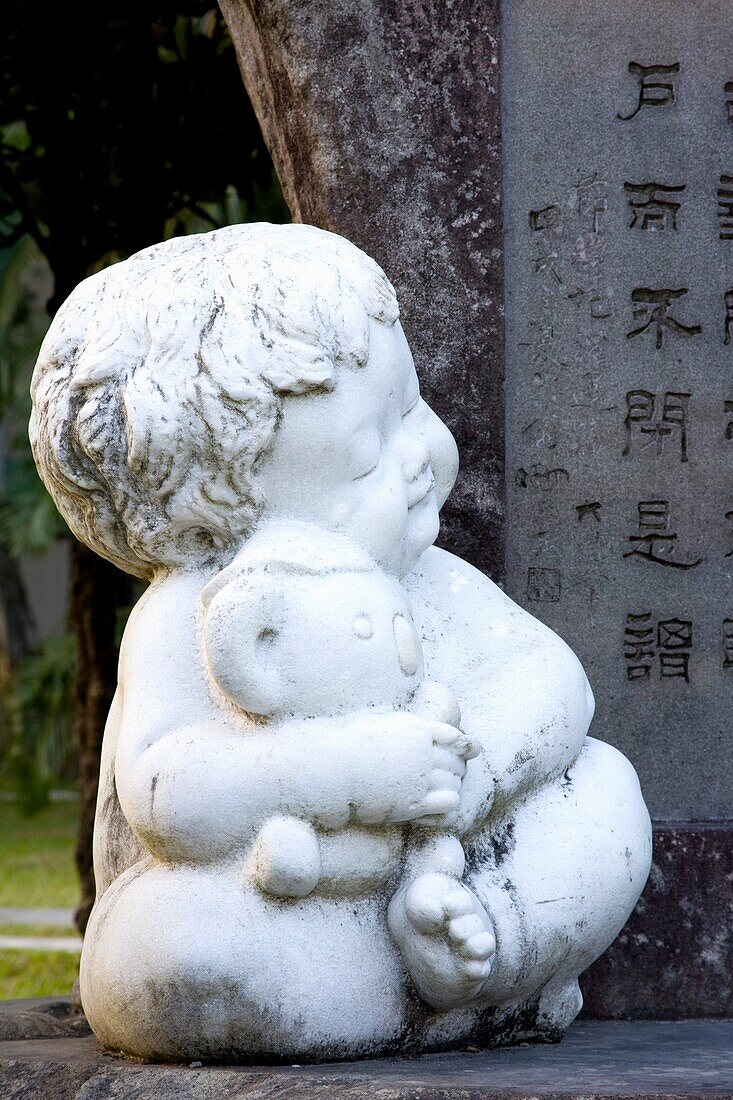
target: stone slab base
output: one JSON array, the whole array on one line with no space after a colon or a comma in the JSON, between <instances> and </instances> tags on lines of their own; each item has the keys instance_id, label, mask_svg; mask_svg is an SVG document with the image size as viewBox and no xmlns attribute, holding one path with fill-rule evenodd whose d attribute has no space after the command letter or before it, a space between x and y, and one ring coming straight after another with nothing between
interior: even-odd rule
<instances>
[{"instance_id":1,"label":"stone slab base","mask_svg":"<svg viewBox=\"0 0 733 1100\"><path fill-rule=\"evenodd\" d=\"M733 1096L733 1020L714 1020L610 1022L583 1021L574 1025L558 1046L525 1046L500 1050L310 1066L276 1067L268 1066L220 1067L139 1065L104 1054L86 1028L83 1017L74 1016L64 1000L37 1002L6 1002L0 1006L0 1097L4 1100L129 1100L302 1100L549 1100L731 1100Z\"/></svg>"}]
</instances>

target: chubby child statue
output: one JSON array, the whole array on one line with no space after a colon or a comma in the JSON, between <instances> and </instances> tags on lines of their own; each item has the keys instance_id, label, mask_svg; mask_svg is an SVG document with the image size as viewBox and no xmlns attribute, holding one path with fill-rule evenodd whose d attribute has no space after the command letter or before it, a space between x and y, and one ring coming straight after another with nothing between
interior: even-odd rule
<instances>
[{"instance_id":1,"label":"chubby child statue","mask_svg":"<svg viewBox=\"0 0 733 1100\"><path fill-rule=\"evenodd\" d=\"M118 566L151 582L126 625L117 690L105 732L94 845L97 896L81 955L81 995L89 1021L103 1046L144 1059L222 1061L261 1059L315 1060L559 1037L581 1007L577 976L613 941L642 890L650 864L650 825L633 768L615 749L586 737L594 700L572 651L468 564L435 547L439 511L455 479L458 454L449 431L423 401L391 285L377 265L344 239L307 226L253 225L165 242L84 281L59 311L43 344L33 379L32 446L41 475L76 537Z\"/></svg>"},{"instance_id":2,"label":"chubby child statue","mask_svg":"<svg viewBox=\"0 0 733 1100\"><path fill-rule=\"evenodd\" d=\"M417 990L435 1008L473 1001L489 974L495 945L490 919L472 892L460 884L466 861L454 824L465 763L480 751L459 731L460 709L449 687L423 680L422 648L401 585L344 536L309 525L274 521L261 526L230 564L204 588L204 642L210 674L218 687L244 713L270 719L274 738L287 729L332 723L336 732L344 719L405 710L436 720L434 787L429 796L431 813L418 818L402 859L406 879L387 909L388 924ZM305 897L319 886L347 894L359 873L359 849L344 848L342 828L334 851L330 832L296 818L273 817L266 822L252 849L252 879L264 892L281 897ZM401 852L401 832L395 831L391 846Z\"/></svg>"}]
</instances>

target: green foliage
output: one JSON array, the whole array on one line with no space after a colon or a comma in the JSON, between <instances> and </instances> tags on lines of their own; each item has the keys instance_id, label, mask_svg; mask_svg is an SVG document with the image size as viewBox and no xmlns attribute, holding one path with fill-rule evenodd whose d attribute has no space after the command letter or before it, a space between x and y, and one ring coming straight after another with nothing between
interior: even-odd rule
<instances>
[{"instance_id":1,"label":"green foliage","mask_svg":"<svg viewBox=\"0 0 733 1100\"><path fill-rule=\"evenodd\" d=\"M48 937L65 937L77 942L78 932L72 924L34 924L11 922L1 922L0 927L0 936L19 936L39 938Z\"/></svg>"},{"instance_id":2,"label":"green foliage","mask_svg":"<svg viewBox=\"0 0 733 1100\"><path fill-rule=\"evenodd\" d=\"M76 668L76 646L74 636L69 632L43 640L38 651L28 656L17 665L12 677L10 690L6 694L10 735L3 770L15 782L24 812L34 812L47 804L49 789L61 779L75 778L76 757L72 723L73 707L73 687Z\"/></svg>"},{"instance_id":3,"label":"green foliage","mask_svg":"<svg viewBox=\"0 0 733 1100\"><path fill-rule=\"evenodd\" d=\"M65 528L35 469L27 437L27 424L30 411L30 375L50 319L39 297L44 298L43 286L51 286L47 263L32 237L26 235L12 247L0 252L0 420L4 428L6 456L0 491L0 541L14 558L26 553L44 553L55 539L64 534Z\"/></svg>"},{"instance_id":4,"label":"green foliage","mask_svg":"<svg viewBox=\"0 0 733 1100\"><path fill-rule=\"evenodd\" d=\"M42 554L51 546L54 540L67 535L67 529L38 476L30 453L6 461L5 486L0 493L0 539L12 557L17 558L24 554Z\"/></svg>"},{"instance_id":5,"label":"green foliage","mask_svg":"<svg viewBox=\"0 0 733 1100\"><path fill-rule=\"evenodd\" d=\"M78 810L78 801L53 802L32 816L26 816L20 802L0 800L0 906L20 906L32 908L72 908L79 898L74 862L74 852Z\"/></svg>"},{"instance_id":6,"label":"green foliage","mask_svg":"<svg viewBox=\"0 0 733 1100\"><path fill-rule=\"evenodd\" d=\"M51 315L80 279L161 239L249 220L288 221L289 215L237 67L233 47L221 15L210 0L160 0L152 10L148 5L81 3L73 7L41 4L39 0L8 0L3 9L4 46L0 60L0 413L7 462L0 483L0 544L13 558L45 551L57 538L70 536L35 471L27 437L30 374ZM42 805L52 779L73 772L72 703L76 663L72 638L66 635L50 640L16 666L4 683L0 667L0 769L18 780L27 809ZM117 608L118 635L130 609ZM51 276L44 296L44 263Z\"/></svg>"},{"instance_id":7,"label":"green foliage","mask_svg":"<svg viewBox=\"0 0 733 1100\"><path fill-rule=\"evenodd\" d=\"M79 956L73 952L43 951L0 950L0 999L12 999L67 995L78 975L79 963Z\"/></svg>"},{"instance_id":8,"label":"green foliage","mask_svg":"<svg viewBox=\"0 0 733 1100\"><path fill-rule=\"evenodd\" d=\"M40 4L40 0L9 0L4 9L4 49L0 64L0 235L10 242L29 232L49 260L56 280L56 305L83 276L164 237L259 216L263 205L276 220L288 220L254 113L245 94L226 27L212 0L160 0L152 9L147 5L80 3L73 7Z\"/></svg>"}]
</instances>

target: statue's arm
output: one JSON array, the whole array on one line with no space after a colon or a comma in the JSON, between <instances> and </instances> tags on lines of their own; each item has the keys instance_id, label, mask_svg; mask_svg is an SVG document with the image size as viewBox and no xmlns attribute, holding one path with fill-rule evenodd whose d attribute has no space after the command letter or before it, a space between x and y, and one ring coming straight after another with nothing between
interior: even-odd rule
<instances>
[{"instance_id":1,"label":"statue's arm","mask_svg":"<svg viewBox=\"0 0 733 1100\"><path fill-rule=\"evenodd\" d=\"M376 824L450 811L457 803L459 783L453 774L440 783L435 760L446 760L446 742L457 735L452 728L407 714L369 714L336 723L293 723L281 728L253 727L214 708L205 682L197 638L195 588L188 593L185 581L168 580L137 608L127 630L121 655L120 676L122 708L115 764L117 790L124 815L145 846L162 858L207 861L246 847L264 821L274 814L298 815L330 829L352 822Z\"/></svg>"},{"instance_id":2,"label":"statue's arm","mask_svg":"<svg viewBox=\"0 0 733 1100\"><path fill-rule=\"evenodd\" d=\"M457 696L462 712L462 728L483 745L483 756L469 763L461 797L464 828L480 822L492 810L497 812L549 778L561 775L580 753L595 707L588 681L577 657L557 635L509 599L496 585L469 564L443 550L431 548L406 581L415 620L424 641L427 676L447 683Z\"/></svg>"}]
</instances>

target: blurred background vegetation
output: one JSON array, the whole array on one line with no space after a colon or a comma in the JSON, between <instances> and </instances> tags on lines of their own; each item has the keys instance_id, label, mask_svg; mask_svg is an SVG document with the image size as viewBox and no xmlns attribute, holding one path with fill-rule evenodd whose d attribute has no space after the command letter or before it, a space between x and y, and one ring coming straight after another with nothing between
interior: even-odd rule
<instances>
[{"instance_id":1,"label":"blurred background vegetation","mask_svg":"<svg viewBox=\"0 0 733 1100\"><path fill-rule=\"evenodd\" d=\"M73 842L80 884L77 925L83 931L93 898L91 839L103 725L115 686L118 643L139 585L74 541L35 472L27 436L29 378L43 337L56 309L81 279L161 239L249 220L288 221L289 215L237 67L233 48L219 11L209 2L40 6L37 0L12 0L4 5L4 38L0 71L0 794L14 803L0 836L5 905L28 891L22 853L44 843L35 826L22 823L22 813L54 821L54 841L45 846L63 862ZM49 793L60 788L79 792L63 820L76 823L76 841L68 837L65 857L58 847L58 814L49 804ZM68 587L63 623L49 625L43 608L60 583ZM57 884L54 893L34 904L68 904L68 889Z\"/></svg>"}]
</instances>

